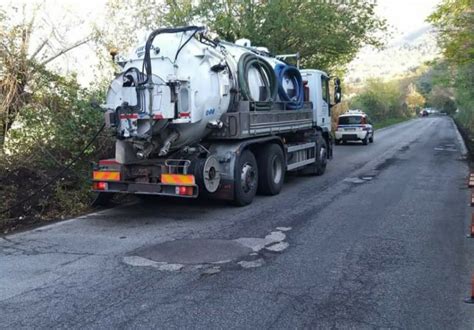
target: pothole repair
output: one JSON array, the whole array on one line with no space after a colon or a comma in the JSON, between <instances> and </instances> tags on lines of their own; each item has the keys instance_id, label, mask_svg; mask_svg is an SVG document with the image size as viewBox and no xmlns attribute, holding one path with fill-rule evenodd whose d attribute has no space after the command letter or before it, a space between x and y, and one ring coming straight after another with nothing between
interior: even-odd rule
<instances>
[{"instance_id":1,"label":"pothole repair","mask_svg":"<svg viewBox=\"0 0 474 330\"><path fill-rule=\"evenodd\" d=\"M219 263L243 257L252 252L251 249L234 241L229 240L209 239L185 239L181 240L169 241L144 248L135 252L135 255L158 262L163 262L175 264L193 265L207 263Z\"/></svg>"},{"instance_id":2,"label":"pothole repair","mask_svg":"<svg viewBox=\"0 0 474 330\"><path fill-rule=\"evenodd\" d=\"M441 145L434 148L435 151L443 151L456 152L457 150L457 149L454 144L443 144L445 145Z\"/></svg>"},{"instance_id":3,"label":"pothole repair","mask_svg":"<svg viewBox=\"0 0 474 330\"><path fill-rule=\"evenodd\" d=\"M219 273L224 265L234 262L244 268L252 268L261 267L265 262L260 252L266 251L266 253L281 253L289 247L289 243L285 242L286 236L283 232L290 231L292 227L276 227L280 230L273 231L263 238L244 237L232 240L214 239L187 239L168 241L143 248L135 251L133 255L124 257L123 262L129 265L139 267L152 267L162 271L201 270L203 275L211 275Z\"/></svg>"},{"instance_id":4,"label":"pothole repair","mask_svg":"<svg viewBox=\"0 0 474 330\"><path fill-rule=\"evenodd\" d=\"M366 175L368 176L353 177L344 179L343 181L348 183L359 184L365 183L365 182L370 181L375 177L371 176L370 176Z\"/></svg>"}]
</instances>

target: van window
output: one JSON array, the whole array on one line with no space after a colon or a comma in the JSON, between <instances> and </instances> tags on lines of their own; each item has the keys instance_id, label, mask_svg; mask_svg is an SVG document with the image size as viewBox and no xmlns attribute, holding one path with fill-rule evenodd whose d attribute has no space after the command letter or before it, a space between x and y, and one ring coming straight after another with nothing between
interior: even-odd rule
<instances>
[{"instance_id":1,"label":"van window","mask_svg":"<svg viewBox=\"0 0 474 330\"><path fill-rule=\"evenodd\" d=\"M338 124L341 125L357 125L362 124L363 120L363 116L342 116L344 117L339 117Z\"/></svg>"}]
</instances>

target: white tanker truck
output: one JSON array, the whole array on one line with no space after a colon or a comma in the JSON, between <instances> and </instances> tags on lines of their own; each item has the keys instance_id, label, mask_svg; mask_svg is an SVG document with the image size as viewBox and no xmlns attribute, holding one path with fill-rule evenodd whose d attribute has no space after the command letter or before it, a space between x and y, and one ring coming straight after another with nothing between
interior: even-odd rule
<instances>
[{"instance_id":1,"label":"white tanker truck","mask_svg":"<svg viewBox=\"0 0 474 330\"><path fill-rule=\"evenodd\" d=\"M153 31L144 44L135 49L127 59L117 60L123 70L111 83L104 106L106 126L116 134L116 154L114 159L103 159L93 167L93 190L99 193L101 202L116 193L149 194L195 198L200 195L229 200L238 205L250 205L256 193L274 195L280 193L287 170L319 175L324 173L328 159L332 157L332 146L329 86L329 78L324 72L316 70L300 70L273 56L265 49L251 47L248 40L235 44L208 38L204 27L189 26L176 28L164 28ZM341 100L340 81L335 79L335 103Z\"/></svg>"}]
</instances>

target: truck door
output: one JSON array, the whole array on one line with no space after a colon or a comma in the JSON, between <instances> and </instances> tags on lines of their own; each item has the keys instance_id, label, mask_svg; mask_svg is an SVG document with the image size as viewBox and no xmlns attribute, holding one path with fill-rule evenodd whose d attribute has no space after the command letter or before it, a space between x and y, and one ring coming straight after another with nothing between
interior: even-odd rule
<instances>
[{"instance_id":1,"label":"truck door","mask_svg":"<svg viewBox=\"0 0 474 330\"><path fill-rule=\"evenodd\" d=\"M331 123L330 116L331 116L330 112L330 108L329 104L330 100L329 95L329 79L326 75L321 75L321 92L322 100L321 104L322 104L321 110L322 114L321 119L321 126L329 127Z\"/></svg>"}]
</instances>

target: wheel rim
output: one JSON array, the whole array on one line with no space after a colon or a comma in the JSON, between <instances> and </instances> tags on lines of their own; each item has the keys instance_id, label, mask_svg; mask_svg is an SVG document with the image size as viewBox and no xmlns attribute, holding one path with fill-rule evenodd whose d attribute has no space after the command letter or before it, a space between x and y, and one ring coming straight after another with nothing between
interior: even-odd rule
<instances>
[{"instance_id":1,"label":"wheel rim","mask_svg":"<svg viewBox=\"0 0 474 330\"><path fill-rule=\"evenodd\" d=\"M272 162L272 173L273 181L275 184L279 184L281 180L283 172L283 168L282 164L280 160L277 156L274 156Z\"/></svg>"},{"instance_id":2,"label":"wheel rim","mask_svg":"<svg viewBox=\"0 0 474 330\"><path fill-rule=\"evenodd\" d=\"M254 167L249 163L245 163L242 167L241 174L241 187L243 192L247 193L253 189L256 185L256 175Z\"/></svg>"}]
</instances>

